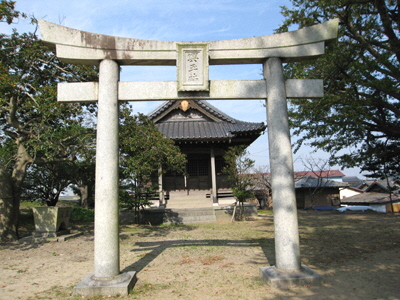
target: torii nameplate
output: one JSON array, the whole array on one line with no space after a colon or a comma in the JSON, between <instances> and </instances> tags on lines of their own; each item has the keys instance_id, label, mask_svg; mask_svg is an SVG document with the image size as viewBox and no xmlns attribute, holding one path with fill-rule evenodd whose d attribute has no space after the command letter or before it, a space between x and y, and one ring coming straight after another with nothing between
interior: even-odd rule
<instances>
[{"instance_id":1,"label":"torii nameplate","mask_svg":"<svg viewBox=\"0 0 400 300\"><path fill-rule=\"evenodd\" d=\"M203 43L199 44L191 43L185 44L177 43L177 67L178 91L209 91L208 60L209 57L208 52L208 43Z\"/></svg>"}]
</instances>

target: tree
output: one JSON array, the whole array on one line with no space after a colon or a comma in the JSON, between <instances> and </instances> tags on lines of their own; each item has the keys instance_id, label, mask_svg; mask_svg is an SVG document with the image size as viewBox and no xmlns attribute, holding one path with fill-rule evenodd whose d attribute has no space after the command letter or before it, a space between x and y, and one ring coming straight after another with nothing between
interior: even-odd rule
<instances>
[{"instance_id":1,"label":"tree","mask_svg":"<svg viewBox=\"0 0 400 300\"><path fill-rule=\"evenodd\" d=\"M292 0L293 9L282 7L282 12L286 19L277 32L284 32L294 25L305 27L339 17L339 40L328 45L325 55L314 62L300 62L287 65L285 69L286 76L293 78L324 78L326 96L321 99L292 99L290 110L291 125L298 138L296 152L302 144L308 142L313 147L330 153L332 165L336 163L346 167L360 166L362 170L381 176L400 176L399 156L400 136L400 94L399 90L400 72L400 36L399 32L400 20L398 1L384 0L364 1L360 0Z\"/></svg>"},{"instance_id":2,"label":"tree","mask_svg":"<svg viewBox=\"0 0 400 300\"><path fill-rule=\"evenodd\" d=\"M14 209L14 204L12 194L12 188L11 179L5 167L0 162L0 221L1 239L2 241L9 240L13 240L15 235L15 228L8 218L2 217L12 214Z\"/></svg>"},{"instance_id":3,"label":"tree","mask_svg":"<svg viewBox=\"0 0 400 300\"><path fill-rule=\"evenodd\" d=\"M222 172L228 174L228 178L227 180L231 186L233 196L236 198L240 206L239 215L238 219L243 221L244 211L244 203L247 199L254 198L254 193L252 189L254 185L254 175L250 172L252 167L254 166L254 161L247 157L246 146L244 145L237 145L229 148L224 155L225 165Z\"/></svg>"},{"instance_id":4,"label":"tree","mask_svg":"<svg viewBox=\"0 0 400 300\"><path fill-rule=\"evenodd\" d=\"M308 190L308 196L310 200L311 207L314 208L318 200L321 196L325 188L329 185L329 181L323 176L326 172L330 170L329 164L329 160L325 159L317 159L311 156L301 160L306 170L305 172L306 176L299 176L295 178L295 181L299 181L305 178L306 182L311 180L312 184L310 186Z\"/></svg>"},{"instance_id":5,"label":"tree","mask_svg":"<svg viewBox=\"0 0 400 300\"><path fill-rule=\"evenodd\" d=\"M255 186L257 188L256 192L256 196L259 200L260 206L260 208L266 208L264 207L270 208L273 206L272 193L272 186L270 170L269 166L260 166L256 168L255 168L253 174L254 172L254 176Z\"/></svg>"},{"instance_id":6,"label":"tree","mask_svg":"<svg viewBox=\"0 0 400 300\"><path fill-rule=\"evenodd\" d=\"M122 178L125 179L125 192L122 199L128 207L134 209L137 221L139 221L139 211L143 209L148 204L150 199L154 197L155 192L158 186L156 178L160 169L162 173L170 171L179 174L184 172L186 161L186 156L180 152L179 147L170 139L165 138L161 132L159 132L155 124L143 114L132 116L130 108L127 106L121 108L120 142L122 162Z\"/></svg>"},{"instance_id":7,"label":"tree","mask_svg":"<svg viewBox=\"0 0 400 300\"><path fill-rule=\"evenodd\" d=\"M95 176L95 158L94 149L85 149L85 151L80 153L76 161L74 161L74 171L72 175L72 184L71 186L74 192L75 193L80 195L81 201L81 206L87 209L95 207L94 206Z\"/></svg>"},{"instance_id":8,"label":"tree","mask_svg":"<svg viewBox=\"0 0 400 300\"><path fill-rule=\"evenodd\" d=\"M15 234L7 239L18 239L18 227L19 205L21 199L22 187L28 166L34 164L40 165L48 163L73 161L81 148L86 146L85 141L93 135L93 129L86 127L85 113L94 112L92 107L75 104L62 104L56 102L56 83L63 81L92 81L97 79L97 69L89 66L75 66L61 63L54 54L39 40L35 33L19 33L14 29L11 35L0 34L0 133L0 142L1 146L5 145L14 152L8 154L7 170L11 170L11 178L13 198L12 203L13 209L6 215L2 215L2 220L9 223L8 227L13 227ZM17 18L27 18L25 14L20 13L14 9L15 2L2 0L0 4L0 21L10 24ZM2 228L0 228L0 239L5 239ZM35 25L37 20L30 18L31 22Z\"/></svg>"},{"instance_id":9,"label":"tree","mask_svg":"<svg viewBox=\"0 0 400 300\"><path fill-rule=\"evenodd\" d=\"M39 165L31 165L27 171L27 174L23 184L22 198L31 200L32 201L37 200L44 201L49 206L55 206L59 199L60 194L72 183L73 174L75 171L75 167L73 163L69 162L62 162L64 163L59 163Z\"/></svg>"}]
</instances>

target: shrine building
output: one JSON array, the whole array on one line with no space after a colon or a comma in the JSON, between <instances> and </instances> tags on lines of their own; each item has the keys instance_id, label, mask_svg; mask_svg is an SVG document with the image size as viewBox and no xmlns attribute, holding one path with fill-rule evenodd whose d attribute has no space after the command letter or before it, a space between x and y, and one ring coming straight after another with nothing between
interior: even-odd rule
<instances>
[{"instance_id":1,"label":"shrine building","mask_svg":"<svg viewBox=\"0 0 400 300\"><path fill-rule=\"evenodd\" d=\"M223 156L229 147L237 145L244 145L248 146L258 138L266 128L265 123L254 123L241 121L233 118L218 109L205 100L181 100L179 101L166 101L148 115L165 137L171 138L183 153L187 155L186 175L167 173L159 177L159 183L162 187L161 201L167 200L167 207L175 201L189 201L195 204L195 202L201 200L210 206L219 204L221 200L232 194L227 179L227 175L222 172L224 164Z\"/></svg>"}]
</instances>

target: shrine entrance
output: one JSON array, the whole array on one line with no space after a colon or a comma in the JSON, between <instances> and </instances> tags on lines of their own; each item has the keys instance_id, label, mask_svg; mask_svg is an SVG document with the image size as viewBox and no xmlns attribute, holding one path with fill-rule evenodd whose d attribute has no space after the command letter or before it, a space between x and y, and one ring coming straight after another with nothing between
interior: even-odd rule
<instances>
[{"instance_id":1,"label":"shrine entrance","mask_svg":"<svg viewBox=\"0 0 400 300\"><path fill-rule=\"evenodd\" d=\"M324 54L325 43L337 38L338 19L321 24L291 32L244 39L198 42L155 41L114 37L80 31L39 20L40 31L44 42L55 48L58 59L71 64L91 64L100 66L99 82L73 83L59 83L58 88L58 101L73 102L98 101L98 113L96 157L96 188L94 273L89 275L75 287L75 293L82 295L111 294L126 295L136 282L136 272L121 273L119 264L118 147L118 101L187 100L227 99L267 99L268 138L272 179L272 196L274 200L274 221L276 266L260 268L260 275L269 285L277 287L320 283L321 276L301 264L293 169L293 162L287 108L287 98L311 98L323 96L323 80L309 80L283 79L282 63L314 59ZM119 65L177 65L177 81L145 82L119 82ZM226 64L263 64L264 80L223 80L209 81L209 65L221 65ZM213 197L216 197L215 179L213 179Z\"/></svg>"}]
</instances>

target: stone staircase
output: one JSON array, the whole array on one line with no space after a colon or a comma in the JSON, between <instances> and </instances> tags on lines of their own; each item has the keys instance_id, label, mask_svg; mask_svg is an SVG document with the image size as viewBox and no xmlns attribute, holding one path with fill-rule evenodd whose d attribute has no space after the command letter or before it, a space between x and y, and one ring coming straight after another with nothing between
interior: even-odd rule
<instances>
[{"instance_id":1,"label":"stone staircase","mask_svg":"<svg viewBox=\"0 0 400 300\"><path fill-rule=\"evenodd\" d=\"M167 208L165 212L164 223L178 224L182 224L215 223L216 219L215 211L213 207L204 207L202 208L192 208L180 209L176 208L170 209Z\"/></svg>"},{"instance_id":2,"label":"stone staircase","mask_svg":"<svg viewBox=\"0 0 400 300\"><path fill-rule=\"evenodd\" d=\"M171 193L168 201L166 207L166 218L168 223L181 224L207 223L211 223L216 222L216 218L215 213L213 206L212 200L206 197L206 191L190 191L189 194L185 191Z\"/></svg>"},{"instance_id":3,"label":"stone staircase","mask_svg":"<svg viewBox=\"0 0 400 300\"><path fill-rule=\"evenodd\" d=\"M176 209L197 208L212 207L213 205L211 198L206 198L206 191L191 191L188 195L186 191L178 192L171 193L167 202L167 209Z\"/></svg>"}]
</instances>

